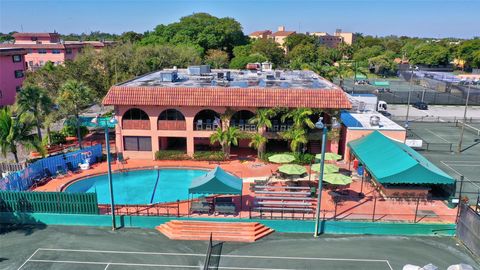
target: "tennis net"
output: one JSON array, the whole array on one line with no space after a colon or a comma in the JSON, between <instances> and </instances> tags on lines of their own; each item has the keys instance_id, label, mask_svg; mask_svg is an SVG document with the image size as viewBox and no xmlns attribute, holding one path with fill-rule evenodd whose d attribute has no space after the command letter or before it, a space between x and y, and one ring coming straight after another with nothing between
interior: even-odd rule
<instances>
[{"instance_id":1,"label":"tennis net","mask_svg":"<svg viewBox=\"0 0 480 270\"><path fill-rule=\"evenodd\" d=\"M465 123L463 122L457 121L456 124L457 127L462 128L463 125L465 130L474 134L477 136L480 136L480 129L473 126Z\"/></svg>"}]
</instances>

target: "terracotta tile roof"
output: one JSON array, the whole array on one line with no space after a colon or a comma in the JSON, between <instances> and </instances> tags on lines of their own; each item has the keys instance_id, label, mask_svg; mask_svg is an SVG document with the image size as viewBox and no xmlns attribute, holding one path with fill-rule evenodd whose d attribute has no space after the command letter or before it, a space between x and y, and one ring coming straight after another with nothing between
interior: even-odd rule
<instances>
[{"instance_id":1,"label":"terracotta tile roof","mask_svg":"<svg viewBox=\"0 0 480 270\"><path fill-rule=\"evenodd\" d=\"M289 36L296 33L295 31L278 31L274 33L273 32L272 36Z\"/></svg>"},{"instance_id":2,"label":"terracotta tile roof","mask_svg":"<svg viewBox=\"0 0 480 270\"><path fill-rule=\"evenodd\" d=\"M251 107L288 107L293 108L302 107L332 109L347 109L351 108L351 104L343 91L339 89L274 89L270 88L266 89L262 88L217 88L213 87L203 88L181 87L142 87L112 86L103 101L104 105L170 106L208 106Z\"/></svg>"},{"instance_id":3,"label":"terracotta tile roof","mask_svg":"<svg viewBox=\"0 0 480 270\"><path fill-rule=\"evenodd\" d=\"M8 44L0 44L0 48L4 48L7 47L12 48L33 49L56 49L75 48L79 48L84 47L84 43L70 44L53 43L35 44L10 44L6 43Z\"/></svg>"},{"instance_id":4,"label":"terracotta tile roof","mask_svg":"<svg viewBox=\"0 0 480 270\"><path fill-rule=\"evenodd\" d=\"M21 48L4 47L0 47L0 55L4 56L15 55L21 54L22 55L27 54L27 51Z\"/></svg>"},{"instance_id":5,"label":"terracotta tile roof","mask_svg":"<svg viewBox=\"0 0 480 270\"><path fill-rule=\"evenodd\" d=\"M249 34L249 36L259 36L265 34L265 33L269 35L273 33L269 30L259 30L261 31L256 31Z\"/></svg>"},{"instance_id":6,"label":"terracotta tile roof","mask_svg":"<svg viewBox=\"0 0 480 270\"><path fill-rule=\"evenodd\" d=\"M12 35L14 38L19 37L50 37L55 36L53 37L58 37L61 36L57 33L43 33L25 32L17 32Z\"/></svg>"}]
</instances>

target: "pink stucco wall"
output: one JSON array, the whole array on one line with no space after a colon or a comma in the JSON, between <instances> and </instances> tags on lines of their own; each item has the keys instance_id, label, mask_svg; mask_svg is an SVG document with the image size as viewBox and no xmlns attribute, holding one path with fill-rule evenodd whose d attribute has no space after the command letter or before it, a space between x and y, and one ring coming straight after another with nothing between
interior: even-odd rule
<instances>
[{"instance_id":1,"label":"pink stucco wall","mask_svg":"<svg viewBox=\"0 0 480 270\"><path fill-rule=\"evenodd\" d=\"M116 145L117 151L124 152L125 157L129 157L135 159L154 159L154 153L160 149L159 137L184 137L187 141L187 154L193 155L194 151L194 138L203 138L208 139L213 132L214 131L200 131L194 130L194 119L196 114L202 110L209 109L221 114L225 112L226 107L211 107L207 108L203 107L178 107L146 106L139 107L127 106L116 106L115 111L118 122L119 123L116 128ZM158 118L161 112L167 109L176 109L184 115L185 118L186 130L158 130L157 128ZM139 108L146 112L149 116L150 125L150 129L146 130L138 129L126 129L122 128L122 115L131 108ZM124 151L123 142L123 136L150 136L152 139L152 151ZM247 110L255 112L256 108L231 108L236 111L241 110Z\"/></svg>"},{"instance_id":2,"label":"pink stucco wall","mask_svg":"<svg viewBox=\"0 0 480 270\"><path fill-rule=\"evenodd\" d=\"M0 55L0 89L1 93L0 102L0 106L11 105L15 102L16 90L17 86L21 86L25 78L25 76L21 78L15 78L15 70L20 70L25 71L25 64L23 60L24 58L22 54L22 61L18 62L13 62L12 55Z\"/></svg>"},{"instance_id":3,"label":"pink stucco wall","mask_svg":"<svg viewBox=\"0 0 480 270\"><path fill-rule=\"evenodd\" d=\"M376 130L370 129L345 129L346 134L345 132L343 139L342 137L343 144L342 146L344 150L343 156L345 161L348 162L350 161L350 148L347 146L348 142L355 140L370 134L371 133ZM399 141L404 142L406 138L406 131L404 130L377 130L379 131L384 135L392 139Z\"/></svg>"},{"instance_id":4,"label":"pink stucco wall","mask_svg":"<svg viewBox=\"0 0 480 270\"><path fill-rule=\"evenodd\" d=\"M60 49L60 54L53 54L51 49L46 49L47 53L43 54L39 54L37 49L30 49L25 57L25 61L28 65L29 68L45 65L49 60L53 63L58 63L63 64L67 60L73 60L77 56L79 52L78 48L72 48L72 53L66 54L66 49Z\"/></svg>"}]
</instances>

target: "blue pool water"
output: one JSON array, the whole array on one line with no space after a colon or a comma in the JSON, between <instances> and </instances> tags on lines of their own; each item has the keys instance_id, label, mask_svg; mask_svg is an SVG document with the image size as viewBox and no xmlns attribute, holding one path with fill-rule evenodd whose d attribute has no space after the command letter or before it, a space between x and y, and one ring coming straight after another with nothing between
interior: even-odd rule
<instances>
[{"instance_id":1,"label":"blue pool water","mask_svg":"<svg viewBox=\"0 0 480 270\"><path fill-rule=\"evenodd\" d=\"M162 202L172 202L178 200L184 200L188 199L188 189L193 179L208 172L201 170L171 169L160 169L158 170L145 170L131 171L113 174L113 185L115 204L146 204ZM108 175L102 175L80 180L70 185L64 190L67 192L96 192L99 204L109 204L110 202L108 179ZM154 191L158 173L159 173L159 178L155 193L152 201L152 195Z\"/></svg>"}]
</instances>

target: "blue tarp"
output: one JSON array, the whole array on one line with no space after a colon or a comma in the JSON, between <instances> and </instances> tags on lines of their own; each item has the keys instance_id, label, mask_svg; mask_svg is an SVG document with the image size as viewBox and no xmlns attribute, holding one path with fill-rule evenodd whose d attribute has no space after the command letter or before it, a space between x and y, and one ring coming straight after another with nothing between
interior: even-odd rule
<instances>
[{"instance_id":1,"label":"blue tarp","mask_svg":"<svg viewBox=\"0 0 480 270\"><path fill-rule=\"evenodd\" d=\"M74 168L78 168L78 164L84 162L86 158L90 158L90 164L97 162L102 155L102 146L99 144L72 152L41 159L31 164L24 169L13 173L4 178L0 179L0 190L14 190L21 191L28 190L32 185L35 179L41 179L45 173L45 169L48 169L52 174L56 173L59 166L66 170L66 163L70 161Z\"/></svg>"}]
</instances>

